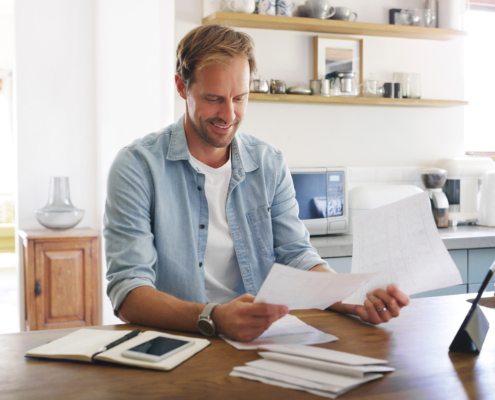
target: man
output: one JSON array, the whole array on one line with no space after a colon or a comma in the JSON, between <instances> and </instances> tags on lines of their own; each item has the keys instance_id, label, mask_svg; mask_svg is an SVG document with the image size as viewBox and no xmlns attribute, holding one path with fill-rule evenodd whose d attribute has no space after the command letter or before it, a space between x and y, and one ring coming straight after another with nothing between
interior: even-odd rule
<instances>
[{"instance_id":1,"label":"man","mask_svg":"<svg viewBox=\"0 0 495 400\"><path fill-rule=\"evenodd\" d=\"M251 75L256 71L252 39L248 36L221 26L204 26L193 30L182 39L177 50L176 89L186 103L186 113L177 123L134 142L118 154L109 174L104 233L108 266L108 293L116 312L124 321L167 329L202 332L207 335L222 334L235 340L249 341L259 336L274 322L288 313L287 306L253 303L254 298L274 262L305 270L333 272L310 245L308 232L298 217L298 208L288 166L280 151L268 143L237 131L246 113ZM377 325L399 315L400 308L408 304L409 298L392 285L386 290L377 290L369 294L364 306L332 305L333 310L355 314L365 321Z\"/></svg>"}]
</instances>

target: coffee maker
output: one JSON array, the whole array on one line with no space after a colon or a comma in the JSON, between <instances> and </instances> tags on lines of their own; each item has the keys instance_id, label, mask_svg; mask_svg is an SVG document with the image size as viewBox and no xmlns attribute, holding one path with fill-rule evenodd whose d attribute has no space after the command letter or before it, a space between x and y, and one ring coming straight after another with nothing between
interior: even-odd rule
<instances>
[{"instance_id":1,"label":"coffee maker","mask_svg":"<svg viewBox=\"0 0 495 400\"><path fill-rule=\"evenodd\" d=\"M428 192L430 199L435 222L438 228L449 227L449 202L445 194L442 189L447 177L447 171L439 168L429 168L421 171L421 178L424 185Z\"/></svg>"},{"instance_id":2,"label":"coffee maker","mask_svg":"<svg viewBox=\"0 0 495 400\"><path fill-rule=\"evenodd\" d=\"M437 167L447 170L447 179L442 189L448 198L449 206L449 225L454 226L461 225L476 224L478 218L479 196L481 185L481 177L487 171L495 169L495 164L491 158L487 157L469 157L464 157L439 160L436 164Z\"/></svg>"}]
</instances>

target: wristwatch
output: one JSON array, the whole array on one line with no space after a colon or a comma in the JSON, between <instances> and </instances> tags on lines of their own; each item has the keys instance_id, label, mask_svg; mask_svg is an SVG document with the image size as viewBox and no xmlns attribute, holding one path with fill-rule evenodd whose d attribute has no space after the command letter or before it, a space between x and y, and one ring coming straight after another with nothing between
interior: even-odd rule
<instances>
[{"instance_id":1,"label":"wristwatch","mask_svg":"<svg viewBox=\"0 0 495 400\"><path fill-rule=\"evenodd\" d=\"M198 321L198 328L201 333L206 336L216 336L216 330L215 325L213 321L210 317L213 310L218 304L216 303L207 303L202 312L199 316Z\"/></svg>"}]
</instances>

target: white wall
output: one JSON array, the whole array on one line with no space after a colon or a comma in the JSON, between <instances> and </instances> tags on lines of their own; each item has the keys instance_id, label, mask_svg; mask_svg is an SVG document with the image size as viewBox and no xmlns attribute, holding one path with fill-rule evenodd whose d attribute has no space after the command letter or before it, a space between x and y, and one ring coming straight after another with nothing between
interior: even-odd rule
<instances>
[{"instance_id":1,"label":"white wall","mask_svg":"<svg viewBox=\"0 0 495 400\"><path fill-rule=\"evenodd\" d=\"M111 163L120 149L134 140L173 122L174 62L174 2L165 0L148 0L144 2L136 0L98 0L97 5L97 54L98 90L97 143L96 147L98 171L96 179L98 189L97 200L98 229L102 229L107 177ZM111 305L106 295L106 263L102 258L103 306L103 324L111 324L119 321L113 314Z\"/></svg>"},{"instance_id":2,"label":"white wall","mask_svg":"<svg viewBox=\"0 0 495 400\"><path fill-rule=\"evenodd\" d=\"M439 158L459 156L463 154L463 121L464 111L462 107L436 109L331 105L317 105L250 102L247 115L241 129L246 132L269 141L281 149L292 167L311 166L411 166L431 165ZM364 36L364 78L371 72L382 82L390 81L394 72L421 72L423 98L463 100L463 39L444 42L410 39L386 38ZM256 45L256 57L259 73L266 79L284 79L289 86L302 84L308 87L312 74L312 62L313 58L312 33L238 28L252 36ZM423 0L376 0L372 2L357 0L340 0L339 5L348 6L357 11L360 22L387 23L389 8L421 7ZM176 43L192 28L199 25L203 16L199 0L177 0ZM185 110L183 101L176 95L176 120Z\"/></svg>"},{"instance_id":3,"label":"white wall","mask_svg":"<svg viewBox=\"0 0 495 400\"><path fill-rule=\"evenodd\" d=\"M118 150L135 139L158 129L173 120L174 22L174 2L166 0L72 0L18 0L15 4L16 67L15 126L18 154L17 225L19 229L42 228L35 219L33 210L44 206L48 196L49 176L69 176L73 204L87 212L79 226L101 230L108 169ZM109 324L118 321L113 315L110 303L106 296L105 263L102 258L102 276L103 324Z\"/></svg>"},{"instance_id":4,"label":"white wall","mask_svg":"<svg viewBox=\"0 0 495 400\"><path fill-rule=\"evenodd\" d=\"M0 69L7 69L11 70L13 66L13 7L12 0L0 0Z\"/></svg>"},{"instance_id":5,"label":"white wall","mask_svg":"<svg viewBox=\"0 0 495 400\"><path fill-rule=\"evenodd\" d=\"M15 5L16 67L15 73L16 89L16 128L18 151L18 198L17 216L19 229L42 228L35 219L33 211L44 206L48 197L49 176L68 176L70 181L71 197L74 205L86 211L80 226L96 227L96 190L94 179L96 174L95 139L95 109L96 105L95 88L94 1L82 0L67 1L61 0L17 0Z\"/></svg>"},{"instance_id":6,"label":"white wall","mask_svg":"<svg viewBox=\"0 0 495 400\"><path fill-rule=\"evenodd\" d=\"M0 95L0 169L3 173L0 176L0 194L13 194L15 189L15 174L11 173L5 173L5 171L12 171L14 165L13 146L12 120L11 111L12 85L12 72L14 59L13 54L14 35L13 34L13 5L12 0L0 0L0 78L2 81L2 87Z\"/></svg>"}]
</instances>

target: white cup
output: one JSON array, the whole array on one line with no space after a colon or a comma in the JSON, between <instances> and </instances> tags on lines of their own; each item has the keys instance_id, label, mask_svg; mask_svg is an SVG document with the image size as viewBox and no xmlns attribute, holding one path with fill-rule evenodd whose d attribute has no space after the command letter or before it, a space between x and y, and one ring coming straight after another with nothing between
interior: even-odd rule
<instances>
[{"instance_id":1,"label":"white cup","mask_svg":"<svg viewBox=\"0 0 495 400\"><path fill-rule=\"evenodd\" d=\"M230 11L242 13L249 13L249 14L254 12L256 4L255 5L255 0L228 0L227 2L227 6L230 10Z\"/></svg>"},{"instance_id":2,"label":"white cup","mask_svg":"<svg viewBox=\"0 0 495 400\"><path fill-rule=\"evenodd\" d=\"M351 22L352 22L356 21L357 17L357 13L351 11L349 8L345 7L335 7L335 13L331 18L331 19L338 20L349 21L353 14L354 18Z\"/></svg>"},{"instance_id":3,"label":"white cup","mask_svg":"<svg viewBox=\"0 0 495 400\"><path fill-rule=\"evenodd\" d=\"M309 17L314 18L323 19L327 19L333 16L336 11L335 7L331 6L328 0L305 0L305 10Z\"/></svg>"}]
</instances>

